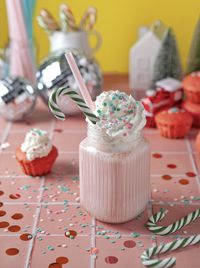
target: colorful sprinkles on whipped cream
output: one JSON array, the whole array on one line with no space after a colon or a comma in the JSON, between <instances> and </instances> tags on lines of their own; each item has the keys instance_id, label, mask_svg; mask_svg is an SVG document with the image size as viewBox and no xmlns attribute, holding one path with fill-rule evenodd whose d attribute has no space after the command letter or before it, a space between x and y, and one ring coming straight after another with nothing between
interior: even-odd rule
<instances>
[{"instance_id":1,"label":"colorful sprinkles on whipped cream","mask_svg":"<svg viewBox=\"0 0 200 268\"><path fill-rule=\"evenodd\" d=\"M95 104L96 104L96 108L95 112L96 116L100 119L96 124L100 129L105 129L107 134L112 137L119 136L125 137L131 135L133 131L141 130L144 126L146 121L145 120L144 109L141 102L135 100L132 96L125 93L118 91L112 91L104 92L97 97Z\"/></svg>"}]
</instances>

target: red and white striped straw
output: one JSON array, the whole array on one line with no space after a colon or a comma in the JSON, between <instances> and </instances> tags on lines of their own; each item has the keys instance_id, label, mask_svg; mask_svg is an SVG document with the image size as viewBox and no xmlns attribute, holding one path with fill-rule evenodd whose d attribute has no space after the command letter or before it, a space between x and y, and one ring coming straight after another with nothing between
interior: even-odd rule
<instances>
[{"instance_id":1,"label":"red and white striped straw","mask_svg":"<svg viewBox=\"0 0 200 268\"><path fill-rule=\"evenodd\" d=\"M91 97L85 84L78 68L72 53L70 52L72 51L68 51L65 55L65 56L73 74L76 81L78 85L83 98L85 101L87 105L90 109L92 111L96 110L95 109L95 105L91 98Z\"/></svg>"}]
</instances>

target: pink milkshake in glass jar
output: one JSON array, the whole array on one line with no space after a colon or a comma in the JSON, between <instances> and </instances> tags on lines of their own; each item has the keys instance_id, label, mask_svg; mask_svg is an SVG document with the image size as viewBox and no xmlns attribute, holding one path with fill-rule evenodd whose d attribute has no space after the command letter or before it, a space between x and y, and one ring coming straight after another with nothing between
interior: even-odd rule
<instances>
[{"instance_id":1,"label":"pink milkshake in glass jar","mask_svg":"<svg viewBox=\"0 0 200 268\"><path fill-rule=\"evenodd\" d=\"M95 103L96 109L94 112L99 119L95 125L88 120L88 128L87 137L80 143L79 152L80 180L80 197L81 205L98 220L111 223L121 223L131 220L143 211L150 197L150 151L148 141L143 137L141 132L146 122L144 110L142 104L131 96L119 91L111 91L107 92L103 92L97 99Z\"/></svg>"}]
</instances>

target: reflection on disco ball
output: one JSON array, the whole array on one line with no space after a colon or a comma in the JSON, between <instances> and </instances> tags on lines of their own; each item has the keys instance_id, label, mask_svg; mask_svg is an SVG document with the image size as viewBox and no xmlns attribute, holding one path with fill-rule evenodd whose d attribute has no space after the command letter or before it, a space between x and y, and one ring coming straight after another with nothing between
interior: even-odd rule
<instances>
[{"instance_id":1,"label":"reflection on disco ball","mask_svg":"<svg viewBox=\"0 0 200 268\"><path fill-rule=\"evenodd\" d=\"M33 110L36 102L36 92L33 88L28 81L23 78L19 77L8 77L0 80L0 114L6 119L10 121L17 121L21 120L26 116L30 114Z\"/></svg>"},{"instance_id":2,"label":"reflection on disco ball","mask_svg":"<svg viewBox=\"0 0 200 268\"><path fill-rule=\"evenodd\" d=\"M37 72L38 91L45 103L48 103L49 96L53 90L63 86L67 86L74 90L79 92L78 86L76 82L69 66L65 57L65 51L60 51L53 54L42 62ZM93 100L95 100L97 95L101 94L102 80L102 76L101 71L97 62L93 59L89 59L82 53L75 51L73 51L74 58L80 71L84 81ZM65 95L59 99L58 104L63 112L67 114L73 114L79 112L79 109L73 101L69 97Z\"/></svg>"}]
</instances>

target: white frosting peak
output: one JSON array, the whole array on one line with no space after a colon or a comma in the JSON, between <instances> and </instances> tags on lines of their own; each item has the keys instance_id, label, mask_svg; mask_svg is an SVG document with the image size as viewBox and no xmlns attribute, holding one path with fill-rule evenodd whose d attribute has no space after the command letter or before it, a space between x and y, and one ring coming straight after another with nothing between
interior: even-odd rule
<instances>
[{"instance_id":1,"label":"white frosting peak","mask_svg":"<svg viewBox=\"0 0 200 268\"><path fill-rule=\"evenodd\" d=\"M136 101L132 96L125 93L118 91L110 91L101 93L97 98L95 103L96 107L95 113L100 119L96 124L97 128L105 131L110 137L114 138L118 138L122 139L127 138L130 136L138 136L141 130L146 124L145 111L143 106L140 101Z\"/></svg>"},{"instance_id":2,"label":"white frosting peak","mask_svg":"<svg viewBox=\"0 0 200 268\"><path fill-rule=\"evenodd\" d=\"M31 161L37 158L41 158L47 156L51 150L52 148L52 144L48 136L47 132L36 128L34 128L30 130L26 135L24 143L21 145L21 149L26 155L27 160Z\"/></svg>"}]
</instances>

